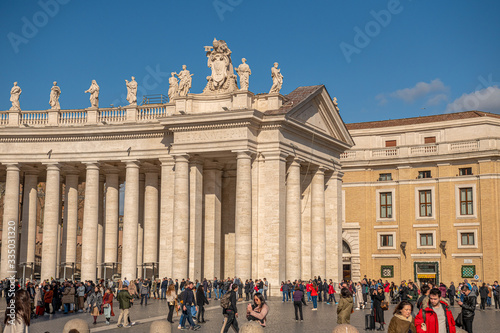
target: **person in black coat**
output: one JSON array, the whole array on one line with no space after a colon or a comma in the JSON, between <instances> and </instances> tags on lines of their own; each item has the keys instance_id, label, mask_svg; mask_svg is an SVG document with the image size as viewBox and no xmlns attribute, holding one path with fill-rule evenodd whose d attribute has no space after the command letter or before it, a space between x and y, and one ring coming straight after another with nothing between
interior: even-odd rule
<instances>
[{"instance_id":1,"label":"person in black coat","mask_svg":"<svg viewBox=\"0 0 500 333\"><path fill-rule=\"evenodd\" d=\"M473 322L475 314L476 304L477 295L472 291L471 292L467 285L462 286L462 291L465 296L463 302L459 301L457 303L462 309L463 329L470 333L474 332L472 330Z\"/></svg>"},{"instance_id":2,"label":"person in black coat","mask_svg":"<svg viewBox=\"0 0 500 333\"><path fill-rule=\"evenodd\" d=\"M247 279L245 282L244 289L246 297L246 301L249 301L250 300L251 288L250 282Z\"/></svg>"},{"instance_id":3,"label":"person in black coat","mask_svg":"<svg viewBox=\"0 0 500 333\"><path fill-rule=\"evenodd\" d=\"M488 296L489 290L485 283L483 283L481 287L479 289L479 293L481 300L480 308L481 310L485 310L486 301Z\"/></svg>"},{"instance_id":4,"label":"person in black coat","mask_svg":"<svg viewBox=\"0 0 500 333\"><path fill-rule=\"evenodd\" d=\"M196 295L196 301L198 308L198 312L197 319L198 323L205 323L204 316L205 308L204 310L204 305L206 304L208 305L209 303L205 295L205 291L203 286L201 285L197 288ZM201 317L201 322L200 319L200 315Z\"/></svg>"},{"instance_id":5,"label":"person in black coat","mask_svg":"<svg viewBox=\"0 0 500 333\"><path fill-rule=\"evenodd\" d=\"M373 310L375 318L375 322L376 322L380 323L380 327L376 330L382 331L384 330L384 326L385 322L384 317L384 313L381 307L381 303L384 299L385 301L385 296L382 285L379 285L376 290L373 294L372 296L373 304Z\"/></svg>"},{"instance_id":6,"label":"person in black coat","mask_svg":"<svg viewBox=\"0 0 500 333\"><path fill-rule=\"evenodd\" d=\"M455 286L453 282L451 282L449 287L447 291L449 300L450 301L450 305L452 306L454 305L454 301L456 296L456 290Z\"/></svg>"}]
</instances>

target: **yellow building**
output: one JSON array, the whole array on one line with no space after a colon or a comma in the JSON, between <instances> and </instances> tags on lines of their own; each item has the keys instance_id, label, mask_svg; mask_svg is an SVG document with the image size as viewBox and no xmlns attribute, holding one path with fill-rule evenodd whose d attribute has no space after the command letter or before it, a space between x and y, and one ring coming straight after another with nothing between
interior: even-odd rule
<instances>
[{"instance_id":1,"label":"yellow building","mask_svg":"<svg viewBox=\"0 0 500 333\"><path fill-rule=\"evenodd\" d=\"M500 115L475 111L414 118L347 124L356 146L342 155L343 181L343 205L344 275L357 281L364 276L398 282L410 279L418 282L431 281L448 283L452 281L456 282L465 278L493 283L500 278L500 135Z\"/></svg>"}]
</instances>

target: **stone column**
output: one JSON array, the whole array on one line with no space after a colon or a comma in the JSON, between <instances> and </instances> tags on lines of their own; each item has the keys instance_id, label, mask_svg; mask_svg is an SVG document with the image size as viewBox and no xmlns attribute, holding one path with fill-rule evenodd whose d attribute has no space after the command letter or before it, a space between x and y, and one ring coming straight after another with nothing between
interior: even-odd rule
<instances>
[{"instance_id":1,"label":"stone column","mask_svg":"<svg viewBox=\"0 0 500 333\"><path fill-rule=\"evenodd\" d=\"M74 263L76 266L77 256L77 245L78 211L78 190L79 176L75 173L69 173L66 175L65 188L65 202L63 222L63 239L62 254L63 252L62 260L66 263L66 267L75 267L69 264Z\"/></svg>"},{"instance_id":2,"label":"stone column","mask_svg":"<svg viewBox=\"0 0 500 333\"><path fill-rule=\"evenodd\" d=\"M237 152L236 206L235 219L235 272L236 276L244 280L245 279L251 278L252 259L252 210L251 157L249 151Z\"/></svg>"},{"instance_id":3,"label":"stone column","mask_svg":"<svg viewBox=\"0 0 500 333\"><path fill-rule=\"evenodd\" d=\"M105 201L106 199L105 214L105 225L104 230L105 234L104 239L104 262L111 266L107 266L106 275L110 271L109 277L113 272L107 268L112 268L112 263L117 262L118 239L119 211L119 181L118 170L109 170L106 174L106 194Z\"/></svg>"},{"instance_id":4,"label":"stone column","mask_svg":"<svg viewBox=\"0 0 500 333\"><path fill-rule=\"evenodd\" d=\"M161 163L161 201L160 224L159 257L159 277L171 277L173 264L172 260L173 246L173 231L174 225L173 221L174 203L174 190L173 192L175 178L174 167L174 158L168 157L160 159Z\"/></svg>"},{"instance_id":5,"label":"stone column","mask_svg":"<svg viewBox=\"0 0 500 333\"><path fill-rule=\"evenodd\" d=\"M94 281L96 279L97 267L98 226L99 204L99 168L97 163L86 163L85 195L82 237L81 281L90 280Z\"/></svg>"},{"instance_id":6,"label":"stone column","mask_svg":"<svg viewBox=\"0 0 500 333\"><path fill-rule=\"evenodd\" d=\"M202 266L203 260L202 256L203 236L202 216L203 210L203 160L196 156L190 160L190 230L189 271L188 275L193 281L197 279L201 282L202 276Z\"/></svg>"},{"instance_id":7,"label":"stone column","mask_svg":"<svg viewBox=\"0 0 500 333\"><path fill-rule=\"evenodd\" d=\"M58 164L47 164L46 184L44 210L42 255L41 276L41 280L44 280L56 277L56 255L58 238L57 240L59 223L58 222L59 216L60 186L60 168Z\"/></svg>"},{"instance_id":8,"label":"stone column","mask_svg":"<svg viewBox=\"0 0 500 333\"><path fill-rule=\"evenodd\" d=\"M159 207L158 202L158 173L154 170L148 169L145 174L145 189L144 212L144 251L143 253L144 263L156 263L158 260L157 254L158 248L157 239L158 241L158 211Z\"/></svg>"},{"instance_id":9,"label":"stone column","mask_svg":"<svg viewBox=\"0 0 500 333\"><path fill-rule=\"evenodd\" d=\"M329 246L326 249L326 258L328 258L326 265L326 276L333 279L335 281L340 281L343 277L342 241L342 181L343 173L339 171L340 166L337 166L337 170L328 178L327 185L325 192L326 204L325 208L326 216L326 233L328 236L328 242ZM353 258L351 269L354 271L353 267L358 259ZM356 251L352 247L351 250Z\"/></svg>"},{"instance_id":10,"label":"stone column","mask_svg":"<svg viewBox=\"0 0 500 333\"><path fill-rule=\"evenodd\" d=\"M18 241L19 207L20 185L20 169L18 164L8 164L7 167L4 204L2 241L1 252L1 262L0 277L3 279L9 276L17 274L17 258L19 247Z\"/></svg>"},{"instance_id":11,"label":"stone column","mask_svg":"<svg viewBox=\"0 0 500 333\"><path fill-rule=\"evenodd\" d=\"M174 221L175 231L173 235L173 265L172 274L174 279L188 278L188 270L189 232L190 213L189 206L189 164L188 155L177 155L175 158L175 175L174 198Z\"/></svg>"},{"instance_id":12,"label":"stone column","mask_svg":"<svg viewBox=\"0 0 500 333\"><path fill-rule=\"evenodd\" d=\"M300 163L295 159L293 159L290 164L288 170L288 174L286 184L286 267L286 280L295 281L293 280L301 278L301 198Z\"/></svg>"},{"instance_id":13,"label":"stone column","mask_svg":"<svg viewBox=\"0 0 500 333\"><path fill-rule=\"evenodd\" d=\"M26 267L26 276L29 276L34 273L31 269L29 265L35 262L36 229L37 205L37 195L38 173L26 173L25 178L23 191L24 197L23 201L22 226L20 256L20 263L29 263Z\"/></svg>"},{"instance_id":14,"label":"stone column","mask_svg":"<svg viewBox=\"0 0 500 333\"><path fill-rule=\"evenodd\" d=\"M97 275L99 279L103 277L103 266L104 238L104 188L105 176L101 175L99 178L99 198L98 221L97 252Z\"/></svg>"},{"instance_id":15,"label":"stone column","mask_svg":"<svg viewBox=\"0 0 500 333\"><path fill-rule=\"evenodd\" d=\"M311 252L313 255L313 259L311 264L312 268L312 272L314 276L318 275L325 279L326 275L326 239L325 218L325 214L324 169L318 168L314 174L311 186L311 204L312 208L311 213L312 245Z\"/></svg>"},{"instance_id":16,"label":"stone column","mask_svg":"<svg viewBox=\"0 0 500 333\"><path fill-rule=\"evenodd\" d=\"M122 278L126 277L129 281L137 278L137 250L138 246L137 241L137 225L139 221L139 165L137 161L128 161L126 164L126 175L125 194L124 211L123 234L122 257Z\"/></svg>"},{"instance_id":17,"label":"stone column","mask_svg":"<svg viewBox=\"0 0 500 333\"><path fill-rule=\"evenodd\" d=\"M212 279L216 277L222 278L221 273L221 180L222 172L220 166L212 162L205 165L203 172L204 218L204 264L203 268L204 276L208 279Z\"/></svg>"},{"instance_id":18,"label":"stone column","mask_svg":"<svg viewBox=\"0 0 500 333\"><path fill-rule=\"evenodd\" d=\"M140 174L139 177L139 220L137 226L137 277L141 277L146 278L144 275L143 265L144 261L143 262L144 239L144 215L145 211L144 207L145 203L144 199L145 185L145 178L144 174Z\"/></svg>"}]
</instances>

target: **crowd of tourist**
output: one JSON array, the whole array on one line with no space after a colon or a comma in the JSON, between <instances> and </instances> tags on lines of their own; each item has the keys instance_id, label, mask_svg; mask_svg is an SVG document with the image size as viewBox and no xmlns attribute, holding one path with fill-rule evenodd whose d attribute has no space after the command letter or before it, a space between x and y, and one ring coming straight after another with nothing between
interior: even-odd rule
<instances>
[{"instance_id":1,"label":"crowd of tourist","mask_svg":"<svg viewBox=\"0 0 500 333\"><path fill-rule=\"evenodd\" d=\"M15 304L16 315L12 319L12 311L7 308L4 322L7 327L28 327L32 320L40 316L59 313L63 315L85 312L92 316L94 325L100 316L104 317L106 324L110 324L117 304L120 311L116 325L121 328L134 326L130 310L134 302L146 307L149 299L166 300L167 321L173 324L173 312L181 313L178 328L196 330L205 322L205 306L212 300L219 300L223 315L222 332L227 332L231 327L238 332L238 302L243 302L243 292L246 301L250 301L246 307L246 319L266 328L269 309L267 301L269 284L266 279L248 280L243 281L238 278L218 279L198 281L163 279L141 279L130 281L125 278L117 281L79 282L67 281L27 281L21 286L17 280L12 287L9 280L1 281L0 288L8 304ZM364 278L361 282L343 281L337 284L330 280L315 277L307 281L282 281L280 288L282 302L293 302L296 322L304 321L303 307L312 305L311 310L317 311L319 301L331 305L336 304L337 324L350 324L351 316L355 310L370 309L365 319L366 329L375 329L375 323L379 324L377 330L383 331L386 324L385 313L391 303L396 305L388 327L390 333L407 332L455 332L457 327L461 327L469 333L473 333L473 323L476 307L483 311L488 307L500 308L500 287L497 281L491 285L483 283L479 286L466 280L456 286L452 281L450 285L426 283L420 286L410 280L397 284ZM455 303L462 309L455 319L450 310Z\"/></svg>"}]
</instances>

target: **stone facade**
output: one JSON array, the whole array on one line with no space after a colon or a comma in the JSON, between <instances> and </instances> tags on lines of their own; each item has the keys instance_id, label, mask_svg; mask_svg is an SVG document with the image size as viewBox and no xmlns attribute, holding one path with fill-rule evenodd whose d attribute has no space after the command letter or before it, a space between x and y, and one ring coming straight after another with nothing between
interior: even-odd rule
<instances>
[{"instance_id":1,"label":"stone facade","mask_svg":"<svg viewBox=\"0 0 500 333\"><path fill-rule=\"evenodd\" d=\"M344 264L350 264L353 278L365 276L398 281L410 279L420 281L428 279L455 283L463 278L492 282L499 277L500 271L497 256L499 252L500 228L498 223L500 211L500 115L471 111L453 114L347 125L356 145L341 156L344 175L342 189L344 198L343 237L352 253L344 253L344 259L350 256L352 263L345 259ZM360 260L360 273L358 267L354 260Z\"/></svg>"},{"instance_id":2,"label":"stone facade","mask_svg":"<svg viewBox=\"0 0 500 333\"><path fill-rule=\"evenodd\" d=\"M17 227L16 249L24 254L16 258L18 274L22 276L33 261L36 206L36 184L45 183L41 267L35 267L41 278L63 277L63 270L81 266L81 280L110 277L115 268L129 280L146 275L196 279L233 276L248 278L266 277L275 291L284 279L309 278L315 274L338 280L341 276L341 188L340 155L354 144L324 86L299 87L286 97L277 93L255 95L247 90L216 94L190 94L175 97L167 104L128 106L124 108L30 111L11 110L0 113L0 180L6 182L0 275L7 276L8 227L12 224ZM81 182L85 183L81 254L75 249L78 201L77 188ZM121 260L119 255L118 190L121 183L126 183L123 222ZM20 194L24 196L21 215L18 210Z\"/></svg>"}]
</instances>

